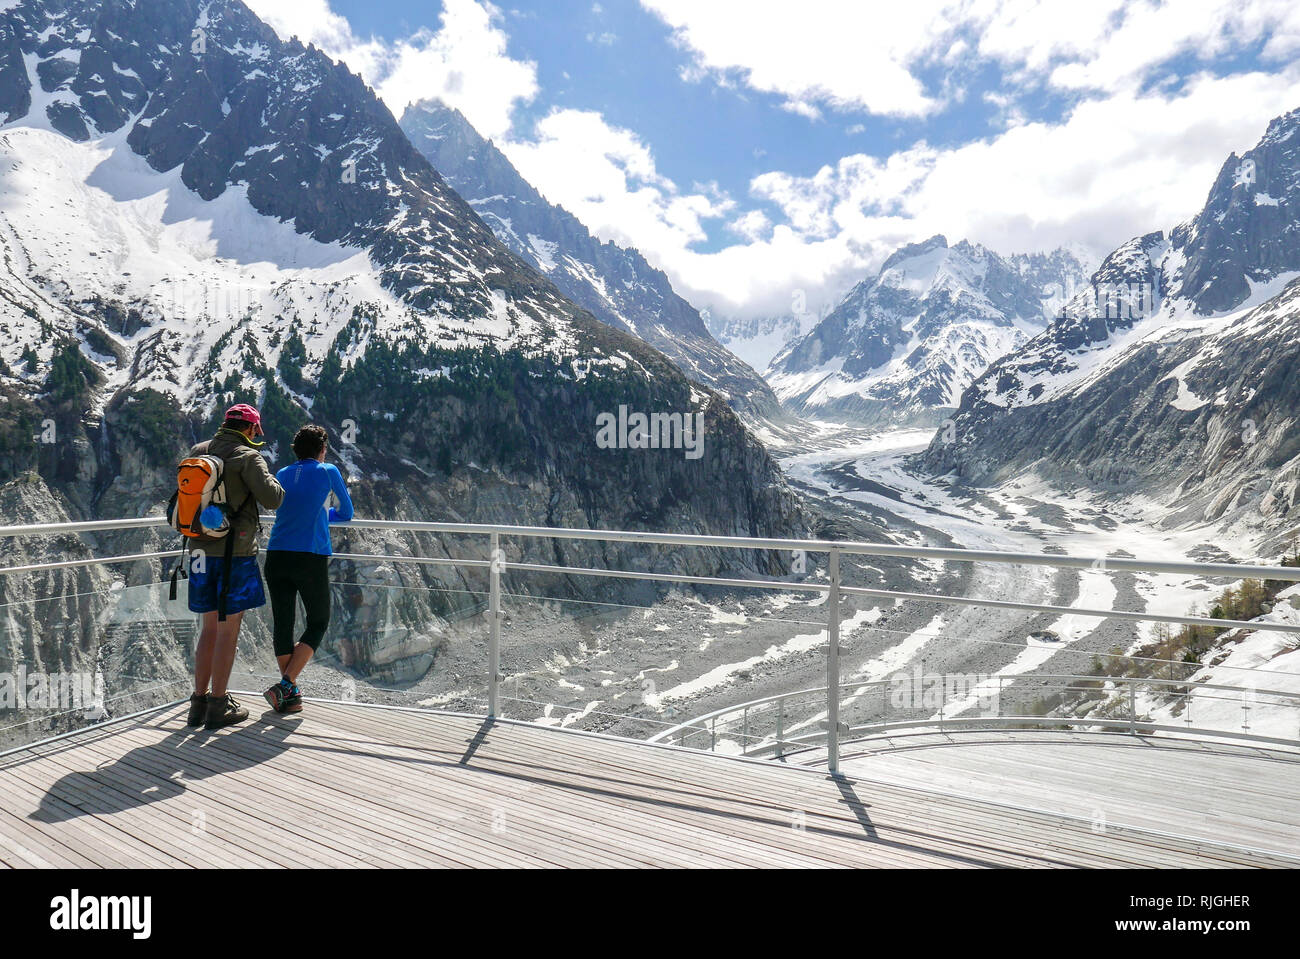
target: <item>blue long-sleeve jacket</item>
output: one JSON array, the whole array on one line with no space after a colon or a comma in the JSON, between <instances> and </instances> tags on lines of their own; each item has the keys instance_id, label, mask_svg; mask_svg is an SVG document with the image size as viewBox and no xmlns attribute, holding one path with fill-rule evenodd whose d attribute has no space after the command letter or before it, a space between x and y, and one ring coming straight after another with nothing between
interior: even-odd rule
<instances>
[{"instance_id":1,"label":"blue long-sleeve jacket","mask_svg":"<svg viewBox=\"0 0 1300 959\"><path fill-rule=\"evenodd\" d=\"M330 522L346 522L353 518L353 505L339 470L333 464L324 464L314 459L303 459L278 471L277 480L285 493L278 510L266 549L308 552L324 555L332 555L329 527ZM326 509L325 505L331 491L337 497L338 507Z\"/></svg>"}]
</instances>

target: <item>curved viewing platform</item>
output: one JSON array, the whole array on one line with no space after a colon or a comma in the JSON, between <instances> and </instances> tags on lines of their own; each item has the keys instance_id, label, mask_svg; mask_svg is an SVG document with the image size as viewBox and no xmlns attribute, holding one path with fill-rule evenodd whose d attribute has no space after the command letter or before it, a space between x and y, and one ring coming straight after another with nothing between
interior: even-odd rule
<instances>
[{"instance_id":1,"label":"curved viewing platform","mask_svg":"<svg viewBox=\"0 0 1300 959\"><path fill-rule=\"evenodd\" d=\"M1208 679L1201 664L1122 654L1071 658L1063 643L1014 668L985 676L936 674L907 658L908 636L845 675L842 667L863 623L874 627L882 610L912 604L976 607L1300 636L1300 616L1245 621L869 588L846 583L840 573L846 557L890 556L929 561L1191 574L1216 584L1254 577L1279 585L1278 609L1291 609L1300 569L938 549L879 544L368 520L346 524L367 538L333 557L336 640L304 674L307 710L289 718L264 708L259 692L275 676L264 611L249 614L232 682L253 714L240 726L207 733L183 725L197 623L166 582L179 554L161 520L145 519L0 528L6 559L0 571L10 694L0 731L0 864L11 867L262 866L271 843L305 866L935 866L1292 867L1300 863L1300 689L1292 672L1219 665ZM797 651L818 660L823 683L771 693L756 682L761 662L726 671L726 706L691 713L688 693L646 683L648 662L622 682L639 696L562 699L567 684L536 669L538 629L585 621L577 651L602 642L596 616L648 618L670 589L723 598L760 591L806 597L822 618ZM540 561L579 541L662 550L666 558L641 569ZM823 557L808 574L766 578L730 556L790 549ZM305 816L285 826L264 787L288 782ZM596 599L573 584L600 580L649 587ZM926 642L978 643L979 636L921 633Z\"/></svg>"},{"instance_id":2,"label":"curved viewing platform","mask_svg":"<svg viewBox=\"0 0 1300 959\"><path fill-rule=\"evenodd\" d=\"M1 757L0 860L12 867L265 866L268 847L303 865L335 867L1223 867L1293 867L1300 863L1294 843L1300 816L1300 756L1278 751L1141 739L1104 742L1026 732L967 741L959 734L862 743L845 758L845 775L830 778L817 768L743 759L513 721L353 703L310 702L307 718L282 717L261 708L241 727L215 734L186 729L183 706L173 705ZM292 784L292 803L304 814L287 827L266 782ZM1213 796L1190 797L1187 788L1209 780L1223 783ZM1175 834L1154 813L1175 815L1185 828ZM1222 821L1216 829L1187 819L1198 814Z\"/></svg>"}]
</instances>

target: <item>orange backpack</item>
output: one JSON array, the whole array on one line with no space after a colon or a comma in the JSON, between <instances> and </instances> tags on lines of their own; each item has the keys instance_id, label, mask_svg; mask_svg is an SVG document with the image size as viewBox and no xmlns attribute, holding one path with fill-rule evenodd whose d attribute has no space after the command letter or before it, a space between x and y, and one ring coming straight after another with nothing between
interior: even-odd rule
<instances>
[{"instance_id":1,"label":"orange backpack","mask_svg":"<svg viewBox=\"0 0 1300 959\"><path fill-rule=\"evenodd\" d=\"M223 538L230 532L228 501L224 481L224 464L220 458L209 455L184 458L177 468L177 489L168 506L168 515L171 525L185 537Z\"/></svg>"},{"instance_id":2,"label":"orange backpack","mask_svg":"<svg viewBox=\"0 0 1300 959\"><path fill-rule=\"evenodd\" d=\"M167 514L170 524L187 539L181 558L171 572L169 599L175 602L178 594L178 577L188 578L191 541L196 538L224 539L224 561L228 571L230 567L235 536L231 536L231 520L253 500L252 492L237 509L230 506L224 479L224 461L220 458L209 454L184 458L177 467L177 489L168 503ZM225 620L231 576L227 573L222 580L218 601L219 620Z\"/></svg>"}]
</instances>

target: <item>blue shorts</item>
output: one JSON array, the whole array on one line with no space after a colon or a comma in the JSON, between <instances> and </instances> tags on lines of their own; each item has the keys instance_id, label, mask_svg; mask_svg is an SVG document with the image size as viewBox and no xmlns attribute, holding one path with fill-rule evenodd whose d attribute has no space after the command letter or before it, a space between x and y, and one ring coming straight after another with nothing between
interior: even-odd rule
<instances>
[{"instance_id":1,"label":"blue shorts","mask_svg":"<svg viewBox=\"0 0 1300 959\"><path fill-rule=\"evenodd\" d=\"M234 557L231 561L231 577L226 609L228 615L263 606L266 602L261 573L256 557ZM190 568L188 579L188 602L190 611L196 613L216 612L218 608L219 592L225 581L225 557L207 557L204 571L200 572Z\"/></svg>"}]
</instances>

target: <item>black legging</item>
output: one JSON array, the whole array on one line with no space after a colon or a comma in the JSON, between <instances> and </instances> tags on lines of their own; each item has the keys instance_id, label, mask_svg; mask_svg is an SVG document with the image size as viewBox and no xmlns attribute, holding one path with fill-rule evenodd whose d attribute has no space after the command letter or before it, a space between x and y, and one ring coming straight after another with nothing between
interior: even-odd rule
<instances>
[{"instance_id":1,"label":"black legging","mask_svg":"<svg viewBox=\"0 0 1300 959\"><path fill-rule=\"evenodd\" d=\"M309 645L314 652L319 648L330 619L330 585L328 571L329 557L309 552L277 550L266 550L265 577L270 596L274 624L273 631L274 650L277 657L291 655L293 651L296 614L296 597L301 596L306 613L305 629L297 641Z\"/></svg>"}]
</instances>

